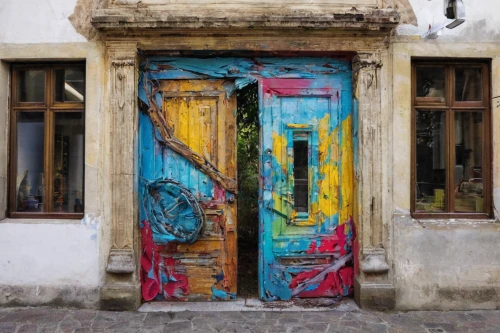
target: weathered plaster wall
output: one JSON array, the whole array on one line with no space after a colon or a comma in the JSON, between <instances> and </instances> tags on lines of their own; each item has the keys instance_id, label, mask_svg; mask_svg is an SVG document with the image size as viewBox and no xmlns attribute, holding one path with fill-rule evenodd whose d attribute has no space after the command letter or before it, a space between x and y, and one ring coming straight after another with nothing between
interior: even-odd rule
<instances>
[{"instance_id":1,"label":"weathered plaster wall","mask_svg":"<svg viewBox=\"0 0 500 333\"><path fill-rule=\"evenodd\" d=\"M478 42L483 41L500 41L500 19L497 14L500 9L500 2L487 0L464 0L467 18L464 23L454 29L443 29L438 39L445 40ZM445 19L443 12L443 0L409 0L418 20L418 26L402 24L397 28L398 35L422 35L427 31L430 25L435 26L443 22Z\"/></svg>"},{"instance_id":2,"label":"weathered plaster wall","mask_svg":"<svg viewBox=\"0 0 500 333\"><path fill-rule=\"evenodd\" d=\"M5 223L0 223L0 285L0 303L11 304L19 303L23 304L42 304L46 302L55 302L57 297L63 301L65 297L70 301L75 303L80 300L86 305L96 301L99 280L98 243L100 239L98 232L99 223L81 221L57 221L57 224L50 224L46 222L29 220L11 220ZM17 290L23 290L22 295Z\"/></svg>"},{"instance_id":3,"label":"weathered plaster wall","mask_svg":"<svg viewBox=\"0 0 500 333\"><path fill-rule=\"evenodd\" d=\"M395 262L397 295L397 305L399 309L409 310L414 309L426 310L439 309L445 310L454 309L497 309L500 305L500 248L496 245L500 244L500 223L459 223L447 222L435 223L395 218L396 226L395 232L396 242L396 258Z\"/></svg>"},{"instance_id":4,"label":"weathered plaster wall","mask_svg":"<svg viewBox=\"0 0 500 333\"><path fill-rule=\"evenodd\" d=\"M5 111L0 113L0 305L9 304L33 305L38 304L75 305L89 307L97 307L99 299L98 290L104 278L104 270L109 250L109 213L108 203L110 194L109 171L105 157L109 149L109 131L104 131L109 124L102 103L104 84L104 74L103 46L98 43L63 43L59 44L0 44L0 108ZM28 60L86 60L86 111L85 156L85 217L81 220L56 220L10 219L5 217L7 184L8 121L9 67L12 63Z\"/></svg>"},{"instance_id":5,"label":"weathered plaster wall","mask_svg":"<svg viewBox=\"0 0 500 333\"><path fill-rule=\"evenodd\" d=\"M393 206L394 258L395 284L397 292L397 307L401 309L450 309L499 308L500 302L500 228L497 210L495 208L495 219L483 221L464 220L418 221L410 217L410 186L411 106L411 57L452 57L456 58L473 57L492 59L492 96L500 96L500 45L495 43L442 43L441 37L434 41L426 41L414 40L410 42L395 40L391 47L393 58L393 141L391 154L393 158L393 191L392 200ZM493 171L494 207L500 207L500 156L497 149L493 149ZM500 105L494 98L492 105L492 130L494 148L500 144Z\"/></svg>"},{"instance_id":6,"label":"weathered plaster wall","mask_svg":"<svg viewBox=\"0 0 500 333\"><path fill-rule=\"evenodd\" d=\"M44 1L28 0L2 0L0 3L0 43L53 43L76 42L83 42L87 40L81 35L77 33L67 17L73 13L77 0L48 0Z\"/></svg>"}]
</instances>

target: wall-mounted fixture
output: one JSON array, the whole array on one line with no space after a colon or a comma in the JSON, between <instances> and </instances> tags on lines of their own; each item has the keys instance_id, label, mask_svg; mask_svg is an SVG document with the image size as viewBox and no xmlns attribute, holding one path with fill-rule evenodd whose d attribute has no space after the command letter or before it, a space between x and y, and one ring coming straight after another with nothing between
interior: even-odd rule
<instances>
[{"instance_id":1,"label":"wall-mounted fixture","mask_svg":"<svg viewBox=\"0 0 500 333\"><path fill-rule=\"evenodd\" d=\"M465 22L466 16L465 9L465 5L463 0L443 0L445 21L440 24L434 25L436 26L429 25L429 30L421 37L431 39L436 39L438 36L438 32L442 30L445 27L449 29L455 28Z\"/></svg>"},{"instance_id":2,"label":"wall-mounted fixture","mask_svg":"<svg viewBox=\"0 0 500 333\"><path fill-rule=\"evenodd\" d=\"M444 3L445 9L445 14L446 18L453 21L445 26L449 29L452 29L456 27L465 22L466 15L465 12L465 6L462 0L445 0Z\"/></svg>"}]
</instances>

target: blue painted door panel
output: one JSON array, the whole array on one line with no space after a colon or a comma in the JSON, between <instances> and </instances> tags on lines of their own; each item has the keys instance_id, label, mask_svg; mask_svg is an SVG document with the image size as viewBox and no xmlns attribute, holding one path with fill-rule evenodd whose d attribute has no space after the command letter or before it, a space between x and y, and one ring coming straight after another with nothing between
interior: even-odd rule
<instances>
[{"instance_id":1,"label":"blue painted door panel","mask_svg":"<svg viewBox=\"0 0 500 333\"><path fill-rule=\"evenodd\" d=\"M261 235L260 246L260 297L265 300L288 300L293 297L332 297L345 295L352 291L353 274L351 244L354 226L352 221L353 197L353 171L351 81L349 74L325 78L307 79L260 79L261 119L261 168L262 176L260 210Z\"/></svg>"}]
</instances>

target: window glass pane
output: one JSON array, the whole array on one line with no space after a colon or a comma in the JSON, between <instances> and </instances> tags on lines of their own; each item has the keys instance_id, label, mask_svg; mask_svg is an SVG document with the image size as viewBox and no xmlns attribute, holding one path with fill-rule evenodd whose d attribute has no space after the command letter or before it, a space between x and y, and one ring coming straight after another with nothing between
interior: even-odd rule
<instances>
[{"instance_id":1,"label":"window glass pane","mask_svg":"<svg viewBox=\"0 0 500 333\"><path fill-rule=\"evenodd\" d=\"M75 68L71 69L55 69L55 102L84 102L84 91L85 85L84 76L84 72L83 68Z\"/></svg>"},{"instance_id":2,"label":"window glass pane","mask_svg":"<svg viewBox=\"0 0 500 333\"><path fill-rule=\"evenodd\" d=\"M445 208L446 197L445 196L446 172L446 141L445 132L446 116L445 112L435 111L417 111L416 120L416 211L427 212L443 212Z\"/></svg>"},{"instance_id":3,"label":"window glass pane","mask_svg":"<svg viewBox=\"0 0 500 333\"><path fill-rule=\"evenodd\" d=\"M17 73L17 98L19 102L45 102L45 70L29 70L19 70Z\"/></svg>"},{"instance_id":4,"label":"window glass pane","mask_svg":"<svg viewBox=\"0 0 500 333\"><path fill-rule=\"evenodd\" d=\"M455 101L482 101L482 72L481 68L455 68Z\"/></svg>"},{"instance_id":5,"label":"window glass pane","mask_svg":"<svg viewBox=\"0 0 500 333\"><path fill-rule=\"evenodd\" d=\"M16 211L21 212L38 212L43 211L44 175L44 112L17 112L17 159L16 192L17 196L16 205Z\"/></svg>"},{"instance_id":6,"label":"window glass pane","mask_svg":"<svg viewBox=\"0 0 500 333\"><path fill-rule=\"evenodd\" d=\"M417 97L431 97L438 98L440 103L445 101L445 71L444 67L424 67L418 66L416 69L416 82L417 86L416 89Z\"/></svg>"},{"instance_id":7,"label":"window glass pane","mask_svg":"<svg viewBox=\"0 0 500 333\"><path fill-rule=\"evenodd\" d=\"M54 179L53 200L53 208L55 212L79 213L83 211L83 200L84 134L84 122L83 113L79 112L55 113L54 163L54 170L53 175Z\"/></svg>"},{"instance_id":8,"label":"window glass pane","mask_svg":"<svg viewBox=\"0 0 500 333\"><path fill-rule=\"evenodd\" d=\"M454 207L456 212L484 212L483 187L483 168L482 164L483 158L483 124L482 113L476 112L456 112L454 129L455 135L455 157L454 176L455 194Z\"/></svg>"},{"instance_id":9,"label":"window glass pane","mask_svg":"<svg viewBox=\"0 0 500 333\"><path fill-rule=\"evenodd\" d=\"M294 138L294 147L293 145L294 153L294 207L297 213L308 213L308 198L309 194L308 177L308 136L305 135Z\"/></svg>"}]
</instances>

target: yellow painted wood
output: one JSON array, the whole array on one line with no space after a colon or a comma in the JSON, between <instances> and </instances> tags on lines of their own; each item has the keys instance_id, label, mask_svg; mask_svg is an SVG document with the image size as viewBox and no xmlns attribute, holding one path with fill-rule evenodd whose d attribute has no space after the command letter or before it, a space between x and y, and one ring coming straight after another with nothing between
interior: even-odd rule
<instances>
[{"instance_id":1,"label":"yellow painted wood","mask_svg":"<svg viewBox=\"0 0 500 333\"><path fill-rule=\"evenodd\" d=\"M166 80L159 83L163 96L163 115L173 130L174 136L183 142L194 152L199 154L227 176L235 178L237 173L236 164L236 98L235 94L228 98L223 86L224 80ZM237 236L236 232L237 220L237 201L235 197L232 203L224 202L225 197L217 198L218 204L205 212L209 214L205 234L193 244L177 244L176 251L167 254L175 255L178 260L177 266L188 278L191 293L186 298L212 300L212 287L229 292L237 292ZM196 260L207 257L214 257L214 263L206 267L207 260ZM221 191L220 186L214 183L212 191L213 195ZM218 282L215 277L222 274L224 278Z\"/></svg>"}]
</instances>

